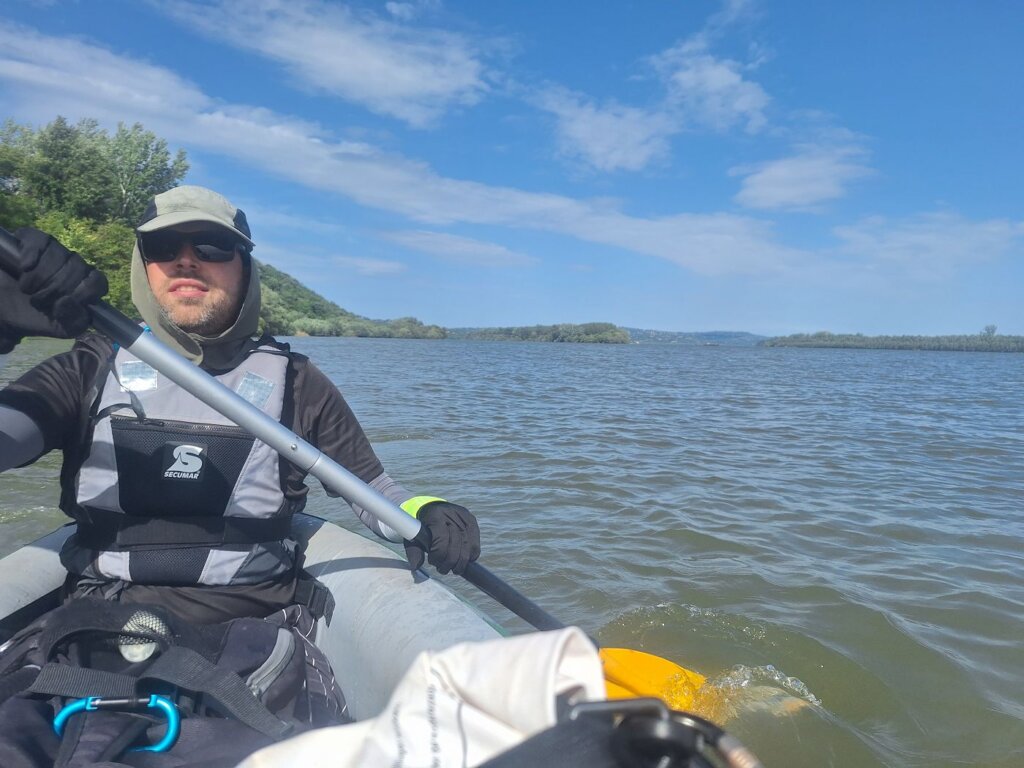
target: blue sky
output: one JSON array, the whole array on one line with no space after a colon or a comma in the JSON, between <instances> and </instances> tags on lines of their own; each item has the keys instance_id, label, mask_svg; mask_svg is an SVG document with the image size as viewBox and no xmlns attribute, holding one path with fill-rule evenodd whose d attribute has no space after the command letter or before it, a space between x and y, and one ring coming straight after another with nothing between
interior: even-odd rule
<instances>
[{"instance_id":1,"label":"blue sky","mask_svg":"<svg viewBox=\"0 0 1024 768\"><path fill-rule=\"evenodd\" d=\"M96 118L106 126L138 121L187 152L193 167L186 181L218 189L247 211L257 246L255 253L351 311L375 318L409 316L450 327L596 321L663 330L742 330L756 332L973 333L992 323L1003 333L1024 334L1024 151L1020 134L1024 121L1024 4L1010 0L905 2L648 0L644 2L460 2L425 0L356 3L272 0L55 2L8 0L0 14L0 115L40 126L57 116Z\"/></svg>"}]
</instances>

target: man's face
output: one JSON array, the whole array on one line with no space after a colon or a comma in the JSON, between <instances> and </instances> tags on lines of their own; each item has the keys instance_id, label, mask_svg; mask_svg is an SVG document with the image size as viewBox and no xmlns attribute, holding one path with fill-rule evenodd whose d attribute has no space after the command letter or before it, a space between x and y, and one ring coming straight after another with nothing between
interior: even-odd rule
<instances>
[{"instance_id":1,"label":"man's face","mask_svg":"<svg viewBox=\"0 0 1024 768\"><path fill-rule=\"evenodd\" d=\"M244 295L242 259L236 250L232 260L225 262L202 261L189 240L184 240L171 261L146 262L146 271L151 289L158 303L173 323L184 331L210 337L219 335L236 321Z\"/></svg>"}]
</instances>

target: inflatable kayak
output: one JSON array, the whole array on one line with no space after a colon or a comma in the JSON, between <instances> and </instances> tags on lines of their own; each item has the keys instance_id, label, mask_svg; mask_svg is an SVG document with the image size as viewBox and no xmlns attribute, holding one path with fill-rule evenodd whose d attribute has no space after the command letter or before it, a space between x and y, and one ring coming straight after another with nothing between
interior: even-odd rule
<instances>
[{"instance_id":1,"label":"inflatable kayak","mask_svg":"<svg viewBox=\"0 0 1024 768\"><path fill-rule=\"evenodd\" d=\"M421 572L410 573L406 560L382 545L320 518L302 514L294 517L293 534L306 548L305 569L330 589L336 603L330 626L321 618L316 641L331 662L353 717L360 720L380 713L397 683L421 651L437 651L462 642L495 639L503 634L497 626L436 581ZM60 547L76 528L72 523L0 559L0 640L7 637L58 603L58 592L67 574L59 560Z\"/></svg>"}]
</instances>

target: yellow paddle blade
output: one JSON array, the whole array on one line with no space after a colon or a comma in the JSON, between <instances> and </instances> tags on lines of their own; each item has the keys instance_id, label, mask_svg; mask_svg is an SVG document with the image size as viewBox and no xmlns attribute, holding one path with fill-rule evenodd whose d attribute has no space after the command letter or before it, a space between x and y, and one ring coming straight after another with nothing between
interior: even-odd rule
<instances>
[{"instance_id":1,"label":"yellow paddle blade","mask_svg":"<svg viewBox=\"0 0 1024 768\"><path fill-rule=\"evenodd\" d=\"M602 648L600 652L606 684L608 699L617 699L653 696L662 699L671 709L692 709L696 698L697 692L705 682L705 677L658 656L630 649L614 648Z\"/></svg>"}]
</instances>

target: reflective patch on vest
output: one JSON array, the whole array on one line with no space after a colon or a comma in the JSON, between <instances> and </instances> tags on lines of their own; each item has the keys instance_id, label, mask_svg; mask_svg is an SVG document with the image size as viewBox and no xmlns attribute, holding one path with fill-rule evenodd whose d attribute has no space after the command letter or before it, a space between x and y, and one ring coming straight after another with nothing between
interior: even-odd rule
<instances>
[{"instance_id":1,"label":"reflective patch on vest","mask_svg":"<svg viewBox=\"0 0 1024 768\"><path fill-rule=\"evenodd\" d=\"M129 557L129 552L107 551L98 552L96 563L96 567L99 573L108 578L130 580Z\"/></svg>"},{"instance_id":2,"label":"reflective patch on vest","mask_svg":"<svg viewBox=\"0 0 1024 768\"><path fill-rule=\"evenodd\" d=\"M164 449L164 468L163 477L167 479L197 481L201 479L204 466L204 457L207 446L181 443L168 443Z\"/></svg>"},{"instance_id":3,"label":"reflective patch on vest","mask_svg":"<svg viewBox=\"0 0 1024 768\"><path fill-rule=\"evenodd\" d=\"M154 390L158 388L158 375L156 370L144 362L135 360L122 361L118 367L119 374L118 379L122 390L136 392Z\"/></svg>"},{"instance_id":4,"label":"reflective patch on vest","mask_svg":"<svg viewBox=\"0 0 1024 768\"><path fill-rule=\"evenodd\" d=\"M217 585L230 584L235 576L243 566L250 554L249 550L241 551L213 550L208 555L202 572L198 579L198 584Z\"/></svg>"},{"instance_id":5,"label":"reflective patch on vest","mask_svg":"<svg viewBox=\"0 0 1024 768\"><path fill-rule=\"evenodd\" d=\"M274 382L250 371L243 377L236 390L239 395L257 408L263 409L274 389Z\"/></svg>"}]
</instances>

